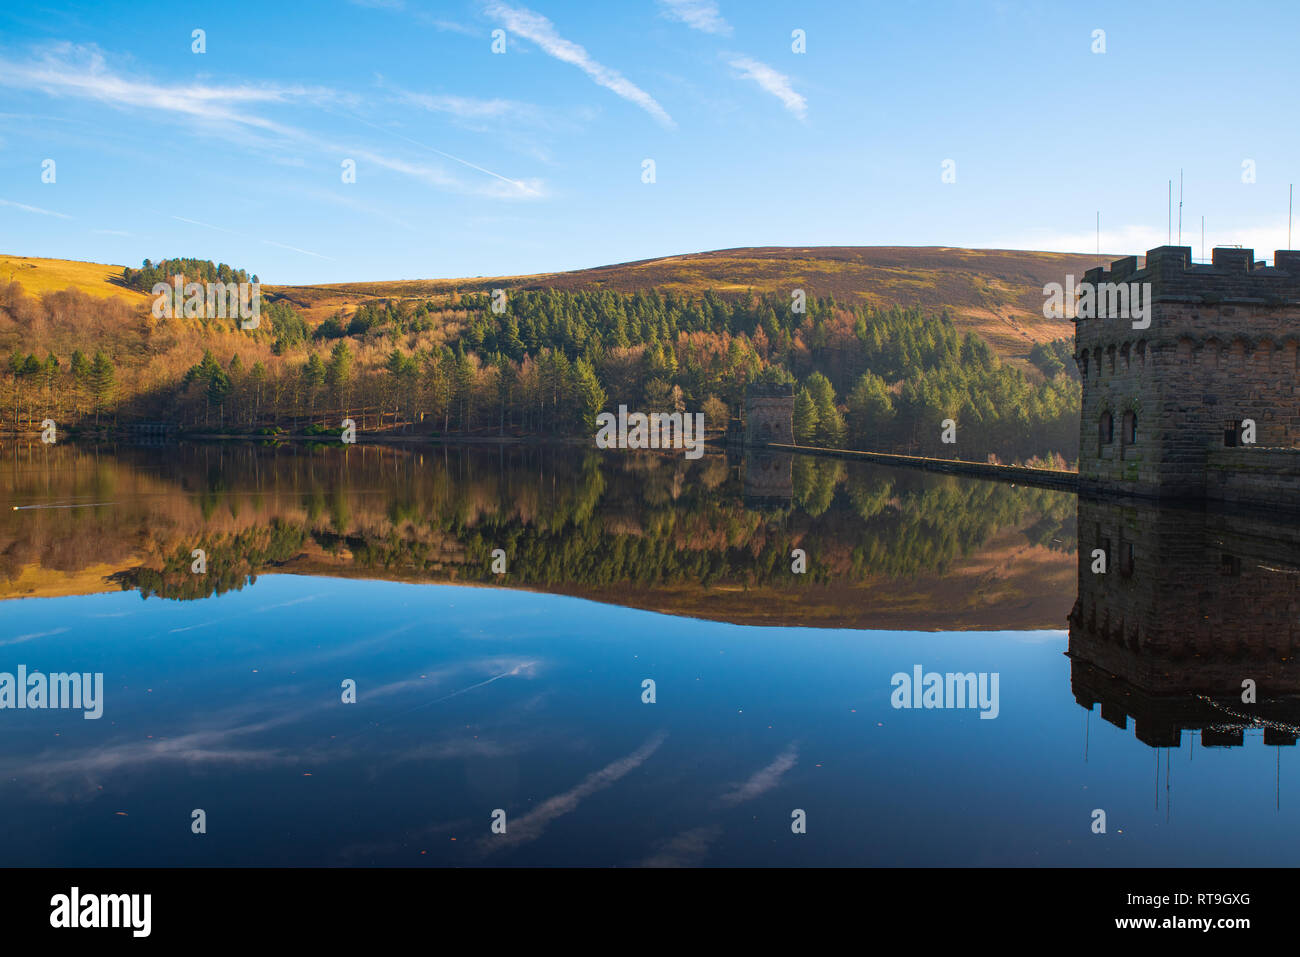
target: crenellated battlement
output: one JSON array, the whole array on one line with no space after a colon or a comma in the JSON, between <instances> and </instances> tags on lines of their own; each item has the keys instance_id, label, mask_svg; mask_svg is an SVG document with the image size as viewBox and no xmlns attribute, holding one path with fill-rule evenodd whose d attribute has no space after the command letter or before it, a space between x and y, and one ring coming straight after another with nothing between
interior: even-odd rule
<instances>
[{"instance_id":1,"label":"crenellated battlement","mask_svg":"<svg viewBox=\"0 0 1300 957\"><path fill-rule=\"evenodd\" d=\"M1154 302L1215 302L1278 305L1300 304L1300 250L1276 250L1273 266L1255 260L1254 250L1234 247L1215 247L1210 264L1192 264L1190 246L1161 246L1147 251L1143 266L1139 269L1137 256L1131 256L1113 261L1110 268L1097 267L1086 272L1082 280L1089 284L1118 283L1150 283Z\"/></svg>"},{"instance_id":2,"label":"crenellated battlement","mask_svg":"<svg viewBox=\"0 0 1300 957\"><path fill-rule=\"evenodd\" d=\"M1081 282L1074 356L1082 379L1079 470L1081 488L1163 498L1208 498L1300 508L1300 483L1291 478L1300 436L1300 250L1277 250L1272 267L1256 261L1253 249L1216 247L1210 264L1193 264L1190 246L1162 246L1149 250L1142 266L1134 255L1088 271Z\"/></svg>"}]
</instances>

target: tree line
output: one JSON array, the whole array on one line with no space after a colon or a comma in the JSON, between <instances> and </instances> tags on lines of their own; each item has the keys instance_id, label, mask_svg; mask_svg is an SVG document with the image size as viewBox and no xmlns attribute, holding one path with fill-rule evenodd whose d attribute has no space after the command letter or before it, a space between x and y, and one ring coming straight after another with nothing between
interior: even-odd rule
<instances>
[{"instance_id":1,"label":"tree line","mask_svg":"<svg viewBox=\"0 0 1300 957\"><path fill-rule=\"evenodd\" d=\"M157 282L172 283L175 276L182 276L184 282L258 283L256 274L250 279L246 270L234 268L226 264L190 258L161 259L157 264L145 258L140 269L124 267L122 273L122 282L128 288L143 292L150 293Z\"/></svg>"},{"instance_id":2,"label":"tree line","mask_svg":"<svg viewBox=\"0 0 1300 957\"><path fill-rule=\"evenodd\" d=\"M337 427L342 416L353 417L362 428L413 432L572 435L594 432L595 414L624 405L640 411L704 411L709 429L721 429L742 412L746 386L757 381L789 382L795 389L795 435L799 443L981 458L1076 457L1079 388L1068 339L1035 348L1024 368L1000 360L982 339L959 331L948 312L840 303L829 297L809 297L802 309L778 296L603 290L510 290L500 312L487 292L369 301L313 324L285 298L264 302L258 330L240 331L234 322L134 318L92 337L68 318L96 307L70 291L34 301L13 288L0 291L0 316L12 316L21 364L11 361L2 416L21 428L52 403L76 421L108 412L121 418L170 419L185 427L247 431ZM194 260L166 260L132 272L137 282L150 269L193 268L194 275L239 276L244 272ZM71 369L77 350L94 360L103 352L98 373L88 377ZM939 442L945 419L957 422L957 445Z\"/></svg>"}]
</instances>

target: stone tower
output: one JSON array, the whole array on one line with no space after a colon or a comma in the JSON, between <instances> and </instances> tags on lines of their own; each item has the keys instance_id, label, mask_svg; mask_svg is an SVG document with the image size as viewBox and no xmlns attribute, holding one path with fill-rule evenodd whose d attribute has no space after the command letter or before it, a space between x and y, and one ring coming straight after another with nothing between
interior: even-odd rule
<instances>
[{"instance_id":1,"label":"stone tower","mask_svg":"<svg viewBox=\"0 0 1300 957\"><path fill-rule=\"evenodd\" d=\"M1191 264L1191 247L1163 246L1148 251L1143 269L1132 256L1086 272L1083 282L1097 293L1093 317L1076 319L1075 357L1082 379L1079 467L1081 488L1171 499L1217 498L1265 503L1280 495L1292 504L1300 501L1300 396L1297 389L1300 336L1300 251L1278 251L1271 267L1255 261L1253 249L1214 248L1212 265ZM1136 294L1150 311L1138 319L1122 307Z\"/></svg>"},{"instance_id":2,"label":"stone tower","mask_svg":"<svg viewBox=\"0 0 1300 957\"><path fill-rule=\"evenodd\" d=\"M793 385L768 385L754 384L747 388L745 398L745 446L761 446L770 443L794 445L793 426L794 394Z\"/></svg>"},{"instance_id":3,"label":"stone tower","mask_svg":"<svg viewBox=\"0 0 1300 957\"><path fill-rule=\"evenodd\" d=\"M1089 711L1100 702L1102 718L1123 729L1134 718L1136 737L1153 747L1179 747L1181 730L1198 729L1202 745L1241 745L1245 730L1264 726L1264 744L1295 745L1300 717L1300 566L1300 525L1277 522L1274 515L1080 498L1078 506L1078 597L1069 617L1069 654L1074 698ZM1242 691L1245 677L1257 683L1258 704L1243 704ZM1097 564L1099 553L1105 557L1104 573Z\"/></svg>"}]
</instances>

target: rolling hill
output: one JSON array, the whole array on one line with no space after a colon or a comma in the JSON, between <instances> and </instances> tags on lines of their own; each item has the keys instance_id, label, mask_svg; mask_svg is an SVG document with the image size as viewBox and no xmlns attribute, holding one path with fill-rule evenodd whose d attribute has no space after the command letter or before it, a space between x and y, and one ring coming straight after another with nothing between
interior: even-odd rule
<instances>
[{"instance_id":1,"label":"rolling hill","mask_svg":"<svg viewBox=\"0 0 1300 957\"><path fill-rule=\"evenodd\" d=\"M1069 461L1077 449L1079 393L1072 371L1069 321L1043 318L1043 286L1089 269L1095 257L1037 252L891 247L730 249L549 274L311 285L262 285L265 324L248 334L227 317L150 315L150 295L126 288L120 267L0 256L0 355L9 355L0 382L0 427L25 433L47 418L78 428L148 421L249 434L322 427L358 414L360 429L392 434L587 435L598 412L610 402L655 408L705 407L720 429L742 409L747 385L761 379L800 384L794 437L802 444L926 454L945 418L966 420L964 438L973 460L1031 461L1054 456ZM209 260L180 258L127 272L126 280L146 291L178 270L195 279L231 275ZM510 307L500 312L489 305L493 289L508 290ZM806 297L806 309L791 308L796 289Z\"/></svg>"},{"instance_id":2,"label":"rolling hill","mask_svg":"<svg viewBox=\"0 0 1300 957\"><path fill-rule=\"evenodd\" d=\"M892 305L948 308L959 329L977 332L1003 358L1022 359L1034 344L1073 334L1070 321L1044 319L1042 286L1070 274L1080 278L1085 270L1119 257L1012 250L978 250L944 247L753 247L672 256L559 273L452 279L346 283L306 286L265 286L267 292L286 297L314 320L371 299L427 297L500 288L609 289L620 292L654 289L677 292L776 293L785 296L794 288L803 288L809 296L831 296L840 301L884 307Z\"/></svg>"},{"instance_id":3,"label":"rolling hill","mask_svg":"<svg viewBox=\"0 0 1300 957\"><path fill-rule=\"evenodd\" d=\"M70 288L92 295L105 297L118 296L132 303L146 304L150 297L143 293L127 288L121 281L122 266L66 260L0 255L0 282L18 281L29 295L37 296Z\"/></svg>"},{"instance_id":4,"label":"rolling hill","mask_svg":"<svg viewBox=\"0 0 1300 957\"><path fill-rule=\"evenodd\" d=\"M677 292L772 293L787 297L792 289L803 288L809 297L831 296L839 301L883 307L895 305L949 310L958 329L978 333L1002 358L1022 362L1034 344L1072 334L1071 322L1042 317L1043 285L1117 258L1109 254L1091 255L1012 250L979 250L945 247L753 247L686 254L565 272L514 276L354 282L314 285L263 285L264 296L291 301L313 326L340 309L348 312L363 302L385 299L426 299L493 289L608 289L620 292L654 289ZM117 296L142 305L149 297L121 286L119 266L0 255L0 280L17 279L32 295L72 286L93 295Z\"/></svg>"}]
</instances>

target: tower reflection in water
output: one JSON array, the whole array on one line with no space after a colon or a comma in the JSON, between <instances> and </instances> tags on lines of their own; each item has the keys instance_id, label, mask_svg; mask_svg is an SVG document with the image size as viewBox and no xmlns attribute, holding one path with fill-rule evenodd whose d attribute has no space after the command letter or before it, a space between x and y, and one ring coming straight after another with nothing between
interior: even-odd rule
<instances>
[{"instance_id":1,"label":"tower reflection in water","mask_svg":"<svg viewBox=\"0 0 1300 957\"><path fill-rule=\"evenodd\" d=\"M1078 597L1068 619L1072 690L1076 701L1091 712L1099 704L1101 718L1125 730L1131 718L1137 739L1154 748L1180 747L1183 732L1199 736L1203 747L1242 747L1248 734L1261 733L1266 746L1295 746L1300 728L1300 664L1296 657L1300 636L1300 521L1278 517L1223 514L1145 505L1079 500ZM1105 553L1105 572L1099 572L1095 549Z\"/></svg>"}]
</instances>

